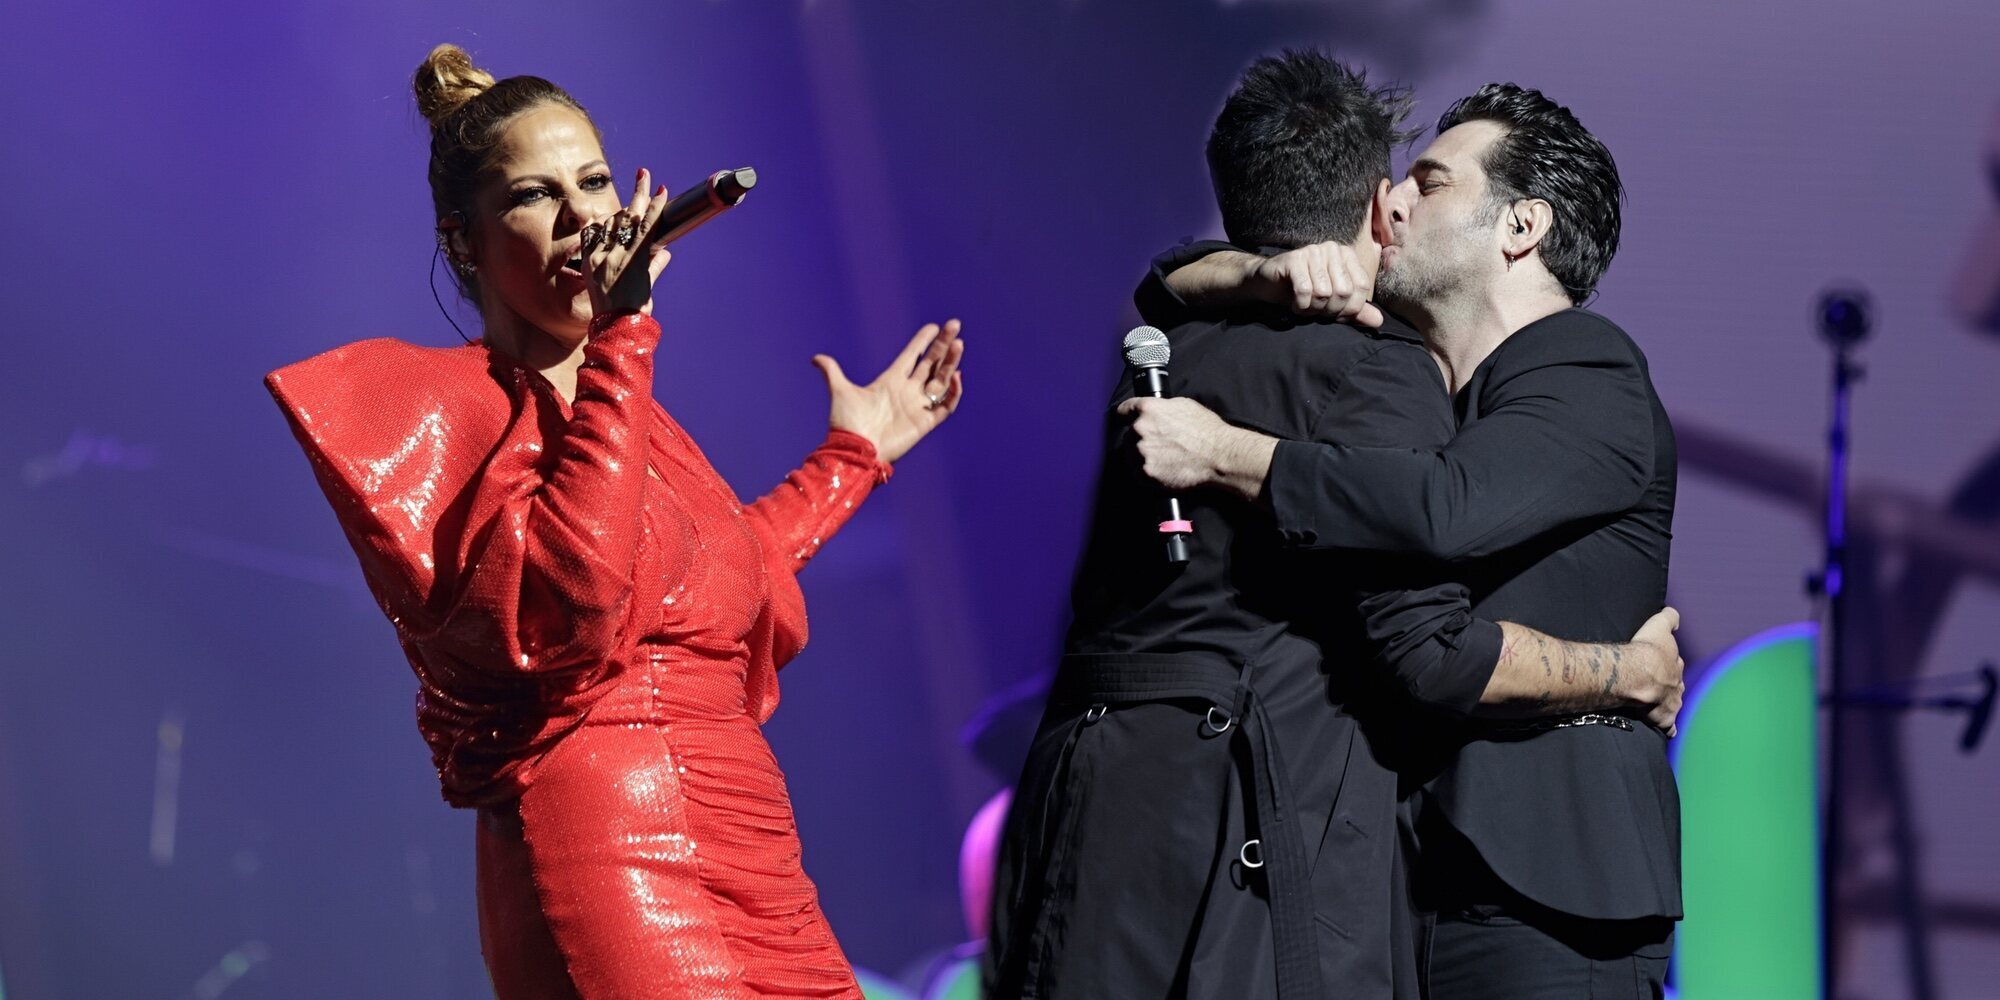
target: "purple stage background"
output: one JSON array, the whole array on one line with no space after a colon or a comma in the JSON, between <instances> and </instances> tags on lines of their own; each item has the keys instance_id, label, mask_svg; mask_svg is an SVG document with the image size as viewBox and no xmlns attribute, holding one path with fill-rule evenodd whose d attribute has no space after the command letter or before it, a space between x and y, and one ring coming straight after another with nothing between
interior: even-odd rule
<instances>
[{"instance_id":1,"label":"purple stage background","mask_svg":"<svg viewBox=\"0 0 2000 1000\"><path fill-rule=\"evenodd\" d=\"M826 408L811 352L872 374L920 321L963 316L970 345L966 405L804 575L815 631L768 732L787 771L811 873L855 962L900 977L966 937L956 903L956 840L968 817L1004 782L960 746L958 731L990 696L1051 668L1095 457L1095 428L1144 260L1171 243L1217 230L1200 145L1235 72L1284 43L1322 45L1417 87L1425 121L1483 81L1512 78L1570 104L1617 154L1630 194L1624 244L1595 305L1639 339L1675 420L1818 465L1828 364L1808 312L1820 288L1844 277L1873 289L1880 319L1856 405L1856 476L1938 503L2000 442L2000 347L1950 308L1951 285L1996 221L1985 141L2000 107L2000 7L1941 0L1777 4L1442 0L921 3L914 0L557 5L358 2L319 8L233 2L14 7L0 41L0 161L14 204L1 264L12 383L0 451L0 992L6 999L486 997L472 902L471 815L443 807L412 719L413 681L260 377L276 366L366 336L455 343L425 284L432 246L424 136L407 77L432 44L455 40L493 71L552 77L594 110L618 171L646 165L675 185L724 166L755 165L762 183L744 209L683 244L659 292L666 338L656 392L744 495L762 493L820 437ZM1996 748L1960 755L1955 723L1917 717L1899 735L1939 997L1988 997L2000 975L2000 865L1994 865ZM1811 614L1799 580L1818 558L1812 507L1758 497L1695 462L1683 469L1673 584L1693 662L1761 629ZM1992 578L1951 583L1915 674L1951 674L2000 655ZM1911 996L1897 911L1858 906L1847 980L1854 998ZM1880 830L1861 830L1857 879L1886 871Z\"/></svg>"}]
</instances>

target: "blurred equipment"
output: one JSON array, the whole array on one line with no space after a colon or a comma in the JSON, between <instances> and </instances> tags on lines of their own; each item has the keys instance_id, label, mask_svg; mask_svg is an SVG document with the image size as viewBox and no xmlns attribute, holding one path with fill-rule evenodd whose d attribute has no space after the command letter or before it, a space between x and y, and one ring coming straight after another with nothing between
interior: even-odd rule
<instances>
[{"instance_id":1,"label":"blurred equipment","mask_svg":"<svg viewBox=\"0 0 2000 1000\"><path fill-rule=\"evenodd\" d=\"M181 752L185 726L179 712L169 708L158 725L154 797L149 840L149 854L155 864L164 867L171 866L175 855L181 768Z\"/></svg>"},{"instance_id":2,"label":"blurred equipment","mask_svg":"<svg viewBox=\"0 0 2000 1000\"><path fill-rule=\"evenodd\" d=\"M1917 675L1956 584L1967 577L2000 582L2000 452L1988 457L1941 504L1912 490L1881 483L1849 484L1847 395L1861 371L1850 354L1873 329L1865 292L1841 290L1822 296L1815 306L1815 330L1836 351L1828 466L1677 415L1674 428L1683 464L1763 496L1824 516L1826 563L1808 579L1812 593L1828 598L1826 628L1820 633L1829 676L1817 700L1827 706L1828 796L1821 871L1822 969L1831 996L1833 970L1856 913L1894 914L1911 998L1935 997L1929 942L1933 920L1977 932L2000 922L2000 913L1976 902L1929 899L1922 885L1899 719L1911 711L1962 715L1956 743L1965 754L1977 750L1989 726L2000 674L1991 664L1974 671L1931 677ZM1683 933L1691 944L1703 940L1704 905L1692 900ZM1708 961L1678 947L1677 982ZM1888 861L1863 872L1855 863L1864 852ZM1700 795L1702 778L1683 778L1684 792ZM1689 872L1700 864L1690 848ZM2000 258L1986 263L2000 276Z\"/></svg>"},{"instance_id":3,"label":"blurred equipment","mask_svg":"<svg viewBox=\"0 0 2000 1000\"><path fill-rule=\"evenodd\" d=\"M1934 711L1965 714L1966 718L1959 740L1959 748L1965 755L1975 752L1987 731L2000 687L2000 668L1987 661L1976 670L1954 675L1912 679L1905 683L1850 691L1838 700L1843 707L1897 711ZM1919 693L1955 686L1978 692L1962 694L1929 694Z\"/></svg>"},{"instance_id":4,"label":"blurred equipment","mask_svg":"<svg viewBox=\"0 0 2000 1000\"><path fill-rule=\"evenodd\" d=\"M961 843L959 873L960 901L970 939L940 956L925 973L919 1000L983 1000L980 970L986 948L994 877L1002 834L1014 791L1010 786L996 793L970 820Z\"/></svg>"},{"instance_id":5,"label":"blurred equipment","mask_svg":"<svg viewBox=\"0 0 2000 1000\"><path fill-rule=\"evenodd\" d=\"M227 953L195 982L192 991L197 1000L216 1000L256 966L270 959L270 950L263 942L252 940Z\"/></svg>"},{"instance_id":6,"label":"blurred equipment","mask_svg":"<svg viewBox=\"0 0 2000 1000\"><path fill-rule=\"evenodd\" d=\"M1990 334L2000 334L2000 108L1996 110L1990 125L1984 152L1984 173L1988 181L1988 194L1994 201L1994 209L1976 229L1973 240L1956 274L1949 295L1954 312L1972 328Z\"/></svg>"},{"instance_id":7,"label":"blurred equipment","mask_svg":"<svg viewBox=\"0 0 2000 1000\"><path fill-rule=\"evenodd\" d=\"M1827 816L1822 848L1821 899L1838 900L1838 878L1843 850L1842 780L1848 753L1842 723L1844 706L1848 597L1845 585L1847 569L1847 472L1849 451L1851 387L1862 372L1851 355L1872 330L1871 303L1865 291L1838 287L1823 294L1818 307L1818 331L1834 350L1832 377L1832 407L1824 511L1825 562L1820 572L1809 580L1808 590L1825 598L1827 627L1825 646L1828 700L1826 799ZM1837 907L1828 906L1823 911L1821 952L1825 996L1837 996Z\"/></svg>"}]
</instances>

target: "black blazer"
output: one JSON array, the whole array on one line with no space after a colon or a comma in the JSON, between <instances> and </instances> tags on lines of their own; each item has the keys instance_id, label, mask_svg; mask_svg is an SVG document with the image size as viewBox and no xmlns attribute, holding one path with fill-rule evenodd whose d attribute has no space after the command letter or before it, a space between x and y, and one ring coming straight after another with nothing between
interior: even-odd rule
<instances>
[{"instance_id":1,"label":"black blazer","mask_svg":"<svg viewBox=\"0 0 2000 1000\"><path fill-rule=\"evenodd\" d=\"M1610 320L1572 308L1522 328L1496 348L1454 400L1459 432L1443 449L1386 449L1290 440L1278 446L1267 485L1279 530L1291 543L1313 549L1359 549L1413 553L1458 564L1457 578L1471 587L1479 618L1516 622L1568 640L1622 642L1664 604L1677 467L1673 435L1639 348ZM1678 796L1661 733L1634 719L1629 729L1590 725L1523 733L1468 723L1446 729L1442 755L1427 768L1430 802L1505 883L1540 904L1583 917L1611 919L1681 915Z\"/></svg>"}]
</instances>

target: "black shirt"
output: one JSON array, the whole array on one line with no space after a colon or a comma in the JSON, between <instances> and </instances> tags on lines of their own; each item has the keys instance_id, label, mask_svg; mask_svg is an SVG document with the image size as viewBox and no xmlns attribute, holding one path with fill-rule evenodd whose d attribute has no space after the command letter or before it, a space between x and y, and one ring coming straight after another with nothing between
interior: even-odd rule
<instances>
[{"instance_id":1,"label":"black shirt","mask_svg":"<svg viewBox=\"0 0 2000 1000\"><path fill-rule=\"evenodd\" d=\"M1469 714L1482 694L1499 654L1500 632L1491 621L1473 621L1467 589L1447 580L1441 562L1416 556L1350 552L1298 559L1264 506L1211 490L1181 496L1182 507L1196 527L1194 553L1185 568L1166 565L1156 523L1166 517L1163 491L1143 475L1128 420L1112 411L1134 393L1129 380L1122 380L1106 411L1104 458L1083 557L1071 592L1074 616L1066 644L1068 653L1216 651L1237 660L1332 656L1342 668L1389 672L1385 680L1428 706L1455 715ZM1200 402L1229 422L1281 438L1359 447L1418 449L1442 447L1457 429L1447 390L1418 333L1392 317L1379 332L1301 319L1279 308L1200 316L1168 289L1163 278L1181 265L1231 245L1203 240L1162 254L1135 296L1145 319L1170 332L1170 393ZM1364 600L1374 616L1368 621L1356 609Z\"/></svg>"}]
</instances>

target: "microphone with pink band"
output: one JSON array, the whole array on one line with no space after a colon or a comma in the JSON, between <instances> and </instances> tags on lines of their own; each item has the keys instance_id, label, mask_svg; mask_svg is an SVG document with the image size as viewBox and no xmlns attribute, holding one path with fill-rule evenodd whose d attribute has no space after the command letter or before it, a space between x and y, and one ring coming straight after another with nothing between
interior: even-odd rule
<instances>
[{"instance_id":1,"label":"microphone with pink band","mask_svg":"<svg viewBox=\"0 0 2000 1000\"><path fill-rule=\"evenodd\" d=\"M1166 374L1171 352L1169 339L1161 330L1148 325L1134 328L1124 337L1123 350L1126 363L1135 369L1134 384L1135 394L1166 399ZM1190 559L1189 538L1193 531L1193 524L1183 516L1177 496L1168 495L1167 503L1168 519L1159 523L1158 530L1165 538L1167 558L1171 564L1184 564Z\"/></svg>"}]
</instances>

